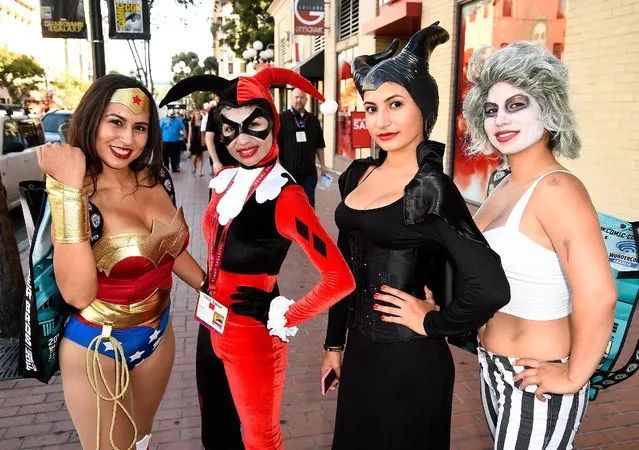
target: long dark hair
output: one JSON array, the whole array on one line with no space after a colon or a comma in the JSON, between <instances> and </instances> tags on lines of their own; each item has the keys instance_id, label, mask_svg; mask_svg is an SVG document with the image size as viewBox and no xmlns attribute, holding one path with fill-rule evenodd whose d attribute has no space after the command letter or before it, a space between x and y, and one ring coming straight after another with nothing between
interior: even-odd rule
<instances>
[{"instance_id":1,"label":"long dark hair","mask_svg":"<svg viewBox=\"0 0 639 450\"><path fill-rule=\"evenodd\" d=\"M85 153L87 174L91 177L93 185L93 196L97 189L97 180L103 169L103 164L98 155L96 145L97 134L106 107L115 91L124 88L140 88L150 101L150 111L148 135L148 140L140 157L130 163L129 167L136 173L146 168L150 170L149 183L151 188L160 182L160 173L163 169L161 149L162 141L157 108L151 94L144 85L132 78L118 74L109 74L95 80L83 96L73 114L70 123L68 134L68 144L80 148Z\"/></svg>"}]
</instances>

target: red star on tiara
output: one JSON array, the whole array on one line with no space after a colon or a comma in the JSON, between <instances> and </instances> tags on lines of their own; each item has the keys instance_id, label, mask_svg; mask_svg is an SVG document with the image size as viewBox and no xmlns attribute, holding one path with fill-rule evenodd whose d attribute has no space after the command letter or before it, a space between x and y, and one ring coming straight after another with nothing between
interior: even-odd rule
<instances>
[{"instance_id":1,"label":"red star on tiara","mask_svg":"<svg viewBox=\"0 0 639 450\"><path fill-rule=\"evenodd\" d=\"M141 105L142 99L137 95L135 95L132 99L133 103L137 105Z\"/></svg>"}]
</instances>

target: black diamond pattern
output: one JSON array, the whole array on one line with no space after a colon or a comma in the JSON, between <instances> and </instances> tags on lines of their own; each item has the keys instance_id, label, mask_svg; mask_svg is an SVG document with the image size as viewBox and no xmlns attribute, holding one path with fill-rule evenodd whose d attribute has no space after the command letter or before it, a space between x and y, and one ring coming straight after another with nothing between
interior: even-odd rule
<instances>
[{"instance_id":1,"label":"black diamond pattern","mask_svg":"<svg viewBox=\"0 0 639 450\"><path fill-rule=\"evenodd\" d=\"M296 217L295 222L296 220L296 229L297 231L304 239L309 240L309 229L307 225L303 223L300 219Z\"/></svg>"},{"instance_id":2,"label":"black diamond pattern","mask_svg":"<svg viewBox=\"0 0 639 450\"><path fill-rule=\"evenodd\" d=\"M325 258L326 258L327 254L326 243L320 238L317 235L313 234L313 246L315 250L319 253Z\"/></svg>"}]
</instances>

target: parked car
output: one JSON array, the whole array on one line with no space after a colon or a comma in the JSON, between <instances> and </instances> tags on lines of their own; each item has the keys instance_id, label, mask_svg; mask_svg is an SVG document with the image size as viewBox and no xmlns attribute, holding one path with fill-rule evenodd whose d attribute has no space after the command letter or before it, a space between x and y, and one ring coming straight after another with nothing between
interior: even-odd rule
<instances>
[{"instance_id":1,"label":"parked car","mask_svg":"<svg viewBox=\"0 0 639 450\"><path fill-rule=\"evenodd\" d=\"M70 119L72 115L72 111L64 110L57 110L49 112L42 117L42 125L44 130L46 142L66 142L66 133Z\"/></svg>"},{"instance_id":2,"label":"parked car","mask_svg":"<svg viewBox=\"0 0 639 450\"><path fill-rule=\"evenodd\" d=\"M2 135L0 142L0 172L2 176L2 183L8 206L10 210L20 205L18 182L25 180L37 180L43 178L43 174L38 165L36 147L44 144L45 140L43 128L39 119L29 117L12 115L14 116L0 116L0 128Z\"/></svg>"}]
</instances>

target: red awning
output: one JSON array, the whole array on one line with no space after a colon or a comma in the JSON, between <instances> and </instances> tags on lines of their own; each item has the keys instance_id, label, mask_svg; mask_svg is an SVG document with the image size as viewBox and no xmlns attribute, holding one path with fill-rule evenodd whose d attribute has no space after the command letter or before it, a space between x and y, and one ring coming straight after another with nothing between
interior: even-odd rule
<instances>
[{"instance_id":1,"label":"red awning","mask_svg":"<svg viewBox=\"0 0 639 450\"><path fill-rule=\"evenodd\" d=\"M422 2L418 0L397 0L393 2L379 7L377 16L373 19L361 25L363 34L372 34L376 36L385 36L394 37L409 36L413 34L421 28L421 24Z\"/></svg>"}]
</instances>

